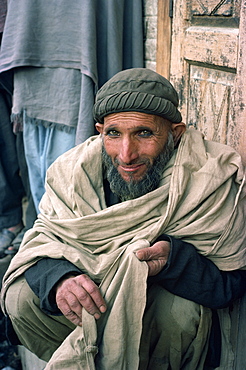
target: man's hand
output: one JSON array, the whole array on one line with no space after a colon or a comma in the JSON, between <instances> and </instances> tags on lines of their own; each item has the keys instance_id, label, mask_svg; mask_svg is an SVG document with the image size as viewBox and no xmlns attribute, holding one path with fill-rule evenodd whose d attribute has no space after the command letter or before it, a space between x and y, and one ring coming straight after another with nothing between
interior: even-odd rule
<instances>
[{"instance_id":1,"label":"man's hand","mask_svg":"<svg viewBox=\"0 0 246 370\"><path fill-rule=\"evenodd\" d=\"M82 274L77 276L67 276L59 282L56 288L56 302L58 307L65 317L69 320L74 324L80 326L82 325L81 316L82 318L82 308L85 308L89 313L95 317L95 319L99 319L101 314L106 311L106 305L104 300L97 285L86 275Z\"/></svg>"},{"instance_id":2,"label":"man's hand","mask_svg":"<svg viewBox=\"0 0 246 370\"><path fill-rule=\"evenodd\" d=\"M170 251L170 242L166 241L159 241L155 243L150 247L144 248L137 251L136 254L137 258L141 261L146 261L149 269L148 276L152 276L156 275L162 270L166 263L167 262Z\"/></svg>"}]
</instances>

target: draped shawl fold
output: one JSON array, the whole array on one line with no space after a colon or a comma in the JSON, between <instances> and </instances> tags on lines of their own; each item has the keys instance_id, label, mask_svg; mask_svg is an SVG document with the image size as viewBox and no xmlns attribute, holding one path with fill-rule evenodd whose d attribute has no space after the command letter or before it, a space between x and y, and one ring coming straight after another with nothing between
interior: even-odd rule
<instances>
[{"instance_id":1,"label":"draped shawl fold","mask_svg":"<svg viewBox=\"0 0 246 370\"><path fill-rule=\"evenodd\" d=\"M41 258L46 257L67 259L80 268L87 271L90 277L99 284L107 302L109 309L97 323L97 328L93 317L83 311L83 328L76 328L81 334L79 346L85 346L85 359L77 359L83 362L83 368L93 369L97 345L100 349L96 359L99 368L124 368L125 363L130 363L133 369L138 367L138 350L141 333L142 317L144 311L146 296L147 265L136 258L133 252L137 249L149 246L160 234L165 233L192 243L200 253L210 259L222 270L246 269L246 232L244 172L240 157L231 147L205 140L200 132L188 129L183 136L177 150L165 168L160 186L152 192L133 200L126 201L107 208L103 187L103 170L101 160L101 137L93 137L58 158L47 172L46 192L42 199L40 206L41 212L33 228L26 234L20 250L13 259L4 279L3 299L7 288L13 280ZM109 349L113 334L114 342L114 353ZM76 347L72 356L76 358Z\"/></svg>"}]
</instances>

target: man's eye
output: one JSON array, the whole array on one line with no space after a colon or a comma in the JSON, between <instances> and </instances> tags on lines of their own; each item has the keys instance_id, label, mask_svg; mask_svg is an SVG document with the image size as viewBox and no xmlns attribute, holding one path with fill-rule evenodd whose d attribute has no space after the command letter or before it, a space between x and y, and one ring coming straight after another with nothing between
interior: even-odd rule
<instances>
[{"instance_id":1,"label":"man's eye","mask_svg":"<svg viewBox=\"0 0 246 370\"><path fill-rule=\"evenodd\" d=\"M152 131L147 130L143 130L139 132L139 136L144 137L149 137L153 135Z\"/></svg>"},{"instance_id":2,"label":"man's eye","mask_svg":"<svg viewBox=\"0 0 246 370\"><path fill-rule=\"evenodd\" d=\"M118 137L119 136L119 132L115 130L110 130L106 132L106 135L112 137L116 137L117 136Z\"/></svg>"}]
</instances>

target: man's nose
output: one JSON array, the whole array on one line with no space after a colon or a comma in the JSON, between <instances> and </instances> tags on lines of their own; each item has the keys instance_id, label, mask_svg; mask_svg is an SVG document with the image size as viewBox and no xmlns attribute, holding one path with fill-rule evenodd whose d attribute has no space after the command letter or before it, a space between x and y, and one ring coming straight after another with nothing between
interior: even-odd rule
<instances>
[{"instance_id":1,"label":"man's nose","mask_svg":"<svg viewBox=\"0 0 246 370\"><path fill-rule=\"evenodd\" d=\"M121 143L119 158L120 162L127 164L128 164L132 162L138 158L138 147L134 141L135 140L133 140L129 138L124 138Z\"/></svg>"}]
</instances>

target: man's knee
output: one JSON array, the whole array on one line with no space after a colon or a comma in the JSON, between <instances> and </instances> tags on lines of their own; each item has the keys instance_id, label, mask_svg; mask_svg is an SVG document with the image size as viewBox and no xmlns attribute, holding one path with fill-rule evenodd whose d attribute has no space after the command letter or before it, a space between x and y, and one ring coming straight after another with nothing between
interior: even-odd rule
<instances>
[{"instance_id":1,"label":"man's knee","mask_svg":"<svg viewBox=\"0 0 246 370\"><path fill-rule=\"evenodd\" d=\"M204 343L206 341L209 335L211 324L211 311L193 302L175 295L167 291L159 285L153 285L148 291L148 295L146 308L143 323L144 329L143 333L151 336L150 341L152 343L160 340L181 352L183 352L187 350L191 343L202 335Z\"/></svg>"},{"instance_id":2,"label":"man's knee","mask_svg":"<svg viewBox=\"0 0 246 370\"><path fill-rule=\"evenodd\" d=\"M140 368L145 369L149 368L154 369L162 367L163 369L170 368L169 365L173 368L181 368L183 361L191 362L192 366L189 368L195 368L199 362L202 352L206 357L207 345L211 322L211 314L209 309L205 309L199 305L195 303L174 295L157 285L153 285L148 291L146 308L143 320L143 327L140 350Z\"/></svg>"},{"instance_id":3,"label":"man's knee","mask_svg":"<svg viewBox=\"0 0 246 370\"><path fill-rule=\"evenodd\" d=\"M153 315L156 327L162 330L164 329L166 333L172 333L175 329L181 332L184 332L192 336L195 336L200 322L201 310L200 305L193 302L174 295L161 287L155 284L148 292L147 311L149 310L153 312Z\"/></svg>"},{"instance_id":4,"label":"man's knee","mask_svg":"<svg viewBox=\"0 0 246 370\"><path fill-rule=\"evenodd\" d=\"M39 304L40 302L38 297L33 292L26 281L26 279L22 276L17 279L8 289L6 295L6 310L12 322L15 331L21 343L43 360L48 361L52 354L60 345L67 336L74 330L75 326L62 315L56 316L47 315L41 310Z\"/></svg>"},{"instance_id":5,"label":"man's knee","mask_svg":"<svg viewBox=\"0 0 246 370\"><path fill-rule=\"evenodd\" d=\"M5 301L6 305L6 310L9 316L16 319L20 318L30 317L31 313L29 312L33 312L32 306L36 305L36 308L39 308L39 300L37 296L33 292L30 288L25 279L23 275L22 275L13 282L8 289L6 293L6 297Z\"/></svg>"}]
</instances>

